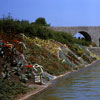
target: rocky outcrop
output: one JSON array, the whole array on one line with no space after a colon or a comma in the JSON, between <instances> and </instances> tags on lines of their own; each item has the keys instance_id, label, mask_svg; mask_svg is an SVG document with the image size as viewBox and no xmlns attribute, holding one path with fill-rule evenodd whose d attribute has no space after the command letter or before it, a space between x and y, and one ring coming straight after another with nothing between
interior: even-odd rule
<instances>
[{"instance_id":1,"label":"rocky outcrop","mask_svg":"<svg viewBox=\"0 0 100 100\"><path fill-rule=\"evenodd\" d=\"M89 50L97 56L100 57L100 47L92 47L88 48Z\"/></svg>"}]
</instances>

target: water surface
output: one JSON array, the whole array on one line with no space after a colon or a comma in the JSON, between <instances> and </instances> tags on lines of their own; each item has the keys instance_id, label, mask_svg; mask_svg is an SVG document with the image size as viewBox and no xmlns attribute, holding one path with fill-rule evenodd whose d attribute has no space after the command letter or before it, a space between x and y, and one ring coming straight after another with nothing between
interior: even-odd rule
<instances>
[{"instance_id":1,"label":"water surface","mask_svg":"<svg viewBox=\"0 0 100 100\"><path fill-rule=\"evenodd\" d=\"M36 98L27 99L30 100L100 100L100 62L98 63L92 67L84 71L81 71L77 73L75 73L68 77L63 80L62 80L58 82L52 87L50 88L46 91L37 96L34 97Z\"/></svg>"}]
</instances>

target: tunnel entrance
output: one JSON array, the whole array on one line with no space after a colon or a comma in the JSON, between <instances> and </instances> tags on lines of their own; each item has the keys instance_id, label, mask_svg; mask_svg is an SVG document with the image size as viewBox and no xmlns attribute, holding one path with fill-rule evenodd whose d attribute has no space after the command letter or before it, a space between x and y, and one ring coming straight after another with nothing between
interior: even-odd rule
<instances>
[{"instance_id":1,"label":"tunnel entrance","mask_svg":"<svg viewBox=\"0 0 100 100\"><path fill-rule=\"evenodd\" d=\"M91 36L86 32L82 31L81 31L77 33L73 36L79 39L83 39L87 41L88 42L92 42Z\"/></svg>"}]
</instances>

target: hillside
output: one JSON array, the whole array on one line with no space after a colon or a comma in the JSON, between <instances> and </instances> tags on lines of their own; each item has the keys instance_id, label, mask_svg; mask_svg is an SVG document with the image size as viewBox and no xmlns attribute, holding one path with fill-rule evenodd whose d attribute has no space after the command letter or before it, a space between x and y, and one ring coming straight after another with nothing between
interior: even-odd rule
<instances>
[{"instance_id":1,"label":"hillside","mask_svg":"<svg viewBox=\"0 0 100 100\"><path fill-rule=\"evenodd\" d=\"M52 80L54 76L57 76L73 70L77 70L80 68L84 67L84 65L88 64L97 59L95 58L90 56L90 52L84 46L83 48L78 45L72 45L72 47L67 46L69 45L63 44L54 40L45 40L37 38L34 38L28 37L23 34L22 34L19 36L21 41L16 40L12 40L11 44L3 40L0 41L0 73L1 79L6 80L14 81L29 84L36 84L35 81L35 76L33 76L37 74L39 75L43 75L42 78L43 78L42 81L46 83L47 81ZM37 73L32 66L34 66L36 64L43 66L43 74L39 69ZM34 75L33 72L33 70L34 71ZM11 100L11 98L9 99ZM46 74L47 73L49 74ZM51 75L53 76L50 76Z\"/></svg>"},{"instance_id":2,"label":"hillside","mask_svg":"<svg viewBox=\"0 0 100 100\"><path fill-rule=\"evenodd\" d=\"M10 19L10 20L10 24L6 24L11 28L7 28L5 23L2 23L6 26L4 28L0 28L1 29L0 38L0 87L4 87L2 88L4 89L0 90L0 98L2 98L2 100L13 100L15 96L16 96L21 93L24 93L30 90L28 87L30 85L40 84L45 84L49 81L54 79L56 77L65 73L82 68L86 65L91 63L97 59L95 55L95 58L91 53L86 46L82 46L82 44L88 44L87 42L82 40L82 41L74 39L75 38L67 33L59 32L54 32L43 26L35 24L31 24L27 23L27 26L25 23L21 22L15 21ZM23 31L24 32L23 34L21 30L25 29L24 23L26 26L28 29ZM18 30L19 23L20 23L22 28ZM4 22L6 23L8 21L7 18ZM16 29L14 25L18 25ZM21 88L22 87L23 88L19 89L19 84ZM5 28L8 29L5 32ZM14 88L15 92L12 92ZM30 25L31 28L29 28L28 28ZM33 29L37 31L33 31L33 30ZM13 27L12 29L11 24ZM19 91L16 90L20 89L19 90Z\"/></svg>"}]
</instances>

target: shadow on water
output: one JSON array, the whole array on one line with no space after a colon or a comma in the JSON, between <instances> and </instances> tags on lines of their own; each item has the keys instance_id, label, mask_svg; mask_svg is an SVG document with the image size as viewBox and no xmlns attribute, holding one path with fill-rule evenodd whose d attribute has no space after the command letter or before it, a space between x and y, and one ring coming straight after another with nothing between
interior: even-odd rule
<instances>
[{"instance_id":1,"label":"shadow on water","mask_svg":"<svg viewBox=\"0 0 100 100\"><path fill-rule=\"evenodd\" d=\"M100 100L100 62L96 64L93 67L89 68L88 69L84 71L80 71L76 73L71 74L70 76L62 80L61 80L55 84L50 88L46 91L45 91L37 96L33 97L27 100Z\"/></svg>"}]
</instances>

